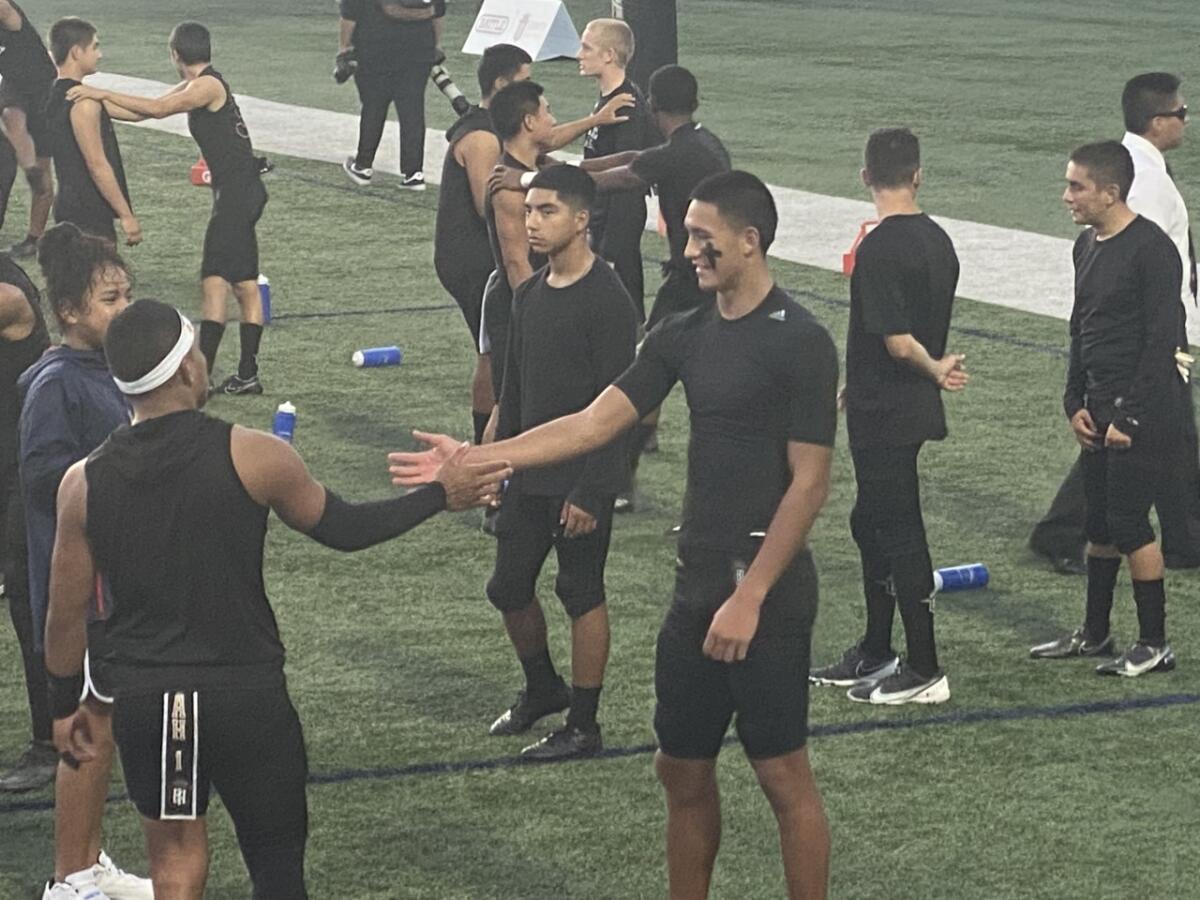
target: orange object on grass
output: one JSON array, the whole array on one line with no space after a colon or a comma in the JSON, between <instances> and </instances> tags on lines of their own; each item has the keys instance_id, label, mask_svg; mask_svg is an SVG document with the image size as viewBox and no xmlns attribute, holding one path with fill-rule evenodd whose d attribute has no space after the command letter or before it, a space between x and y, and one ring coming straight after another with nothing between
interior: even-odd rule
<instances>
[{"instance_id":1,"label":"orange object on grass","mask_svg":"<svg viewBox=\"0 0 1200 900\"><path fill-rule=\"evenodd\" d=\"M863 240L872 227L878 224L878 220L874 219L870 219L863 222L851 247L842 257L842 269L843 275L849 277L853 273L856 257L857 250Z\"/></svg>"}]
</instances>

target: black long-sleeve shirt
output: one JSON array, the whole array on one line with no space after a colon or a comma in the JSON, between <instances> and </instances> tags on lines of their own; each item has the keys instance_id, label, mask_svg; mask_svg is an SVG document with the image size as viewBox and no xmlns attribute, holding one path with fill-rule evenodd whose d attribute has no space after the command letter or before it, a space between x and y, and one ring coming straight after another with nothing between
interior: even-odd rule
<instances>
[{"instance_id":1,"label":"black long-sleeve shirt","mask_svg":"<svg viewBox=\"0 0 1200 900\"><path fill-rule=\"evenodd\" d=\"M568 287L556 288L548 284L549 268L541 270L517 289L513 303L506 368L496 439L506 439L554 419L584 409L632 363L635 353L637 320L633 302L612 268L597 256L589 273ZM617 493L624 486L626 463L625 441L621 438L582 458L517 473L510 489L537 496L561 496L594 515L602 497Z\"/></svg>"},{"instance_id":2,"label":"black long-sleeve shirt","mask_svg":"<svg viewBox=\"0 0 1200 900\"><path fill-rule=\"evenodd\" d=\"M1063 407L1069 418L1085 406L1099 424L1112 423L1129 435L1170 413L1165 405L1175 396L1178 383L1174 352L1182 344L1186 346L1183 309L1178 296L1183 271L1177 250L1165 233L1151 221L1139 216L1122 231L1100 241L1092 228L1083 232L1074 243L1075 299L1070 321L1071 353Z\"/></svg>"}]
</instances>

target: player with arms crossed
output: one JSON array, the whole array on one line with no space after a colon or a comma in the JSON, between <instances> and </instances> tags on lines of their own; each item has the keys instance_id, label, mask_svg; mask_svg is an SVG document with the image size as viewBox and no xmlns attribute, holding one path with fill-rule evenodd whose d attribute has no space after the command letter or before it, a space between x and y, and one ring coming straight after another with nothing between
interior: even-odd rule
<instances>
[{"instance_id":1,"label":"player with arms crossed","mask_svg":"<svg viewBox=\"0 0 1200 900\"><path fill-rule=\"evenodd\" d=\"M203 298L199 342L212 374L225 326L227 293L231 288L240 307L240 357L237 371L214 390L231 395L263 393L256 360L263 332L263 313L258 285L259 255L255 228L269 197L260 177L260 160L254 155L249 133L230 87L211 63L211 39L208 29L194 21L178 24L169 37L170 57L182 81L164 95L152 99L79 85L67 92L68 100L94 99L103 101L110 115L123 120L159 119L186 112L189 129L212 173L213 209L204 240L201 273Z\"/></svg>"},{"instance_id":2,"label":"player with arms crossed","mask_svg":"<svg viewBox=\"0 0 1200 900\"><path fill-rule=\"evenodd\" d=\"M806 539L828 493L836 420L837 356L829 333L773 282L765 257L778 225L774 202L764 183L746 172L728 172L709 178L696 187L686 217L686 253L704 290L716 290L716 303L667 319L648 335L634 364L583 411L555 420L506 441L471 449L468 460L509 460L516 470L548 465L592 452L635 426L645 412L658 406L678 380L684 383L691 413L691 437L675 597L657 641L655 728L660 742L655 767L668 796L667 850L671 897L680 900L706 897L720 840L720 811L715 762L730 721L736 716L738 733L777 819L789 898L800 900L826 897L830 839L821 799L807 759L808 666L818 582ZM427 482L459 444L448 436L416 433L431 449L391 455L393 479L402 485Z\"/></svg>"},{"instance_id":3,"label":"player with arms crossed","mask_svg":"<svg viewBox=\"0 0 1200 900\"><path fill-rule=\"evenodd\" d=\"M208 417L199 411L207 396L207 367L190 322L168 305L146 299L130 306L109 328L104 347L115 381L134 407L134 421L68 470L58 491L58 518L46 636L46 657L56 744L66 759L87 762L93 753L88 712L78 708L85 645L84 610L99 575L110 585L112 603L103 655L114 693L114 732L131 798L142 816L156 900L199 900L209 866L205 817L210 784L217 789L232 818L257 899L300 900L306 896L303 863L307 833L306 758L300 723L288 696L283 670L284 652L263 584L262 561L268 515L273 509L285 524L334 549L352 552L397 537L443 509L461 509L489 502L510 472L503 463L463 465L464 446L441 467L429 488L373 503L349 504L312 478L296 451L276 437Z\"/></svg>"}]
</instances>

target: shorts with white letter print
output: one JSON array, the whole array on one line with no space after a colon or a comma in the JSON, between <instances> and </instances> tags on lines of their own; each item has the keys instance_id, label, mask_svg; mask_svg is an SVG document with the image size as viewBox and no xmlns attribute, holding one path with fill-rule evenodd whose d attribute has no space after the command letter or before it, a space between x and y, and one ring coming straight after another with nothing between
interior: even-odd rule
<instances>
[{"instance_id":1,"label":"shorts with white letter print","mask_svg":"<svg viewBox=\"0 0 1200 900\"><path fill-rule=\"evenodd\" d=\"M216 787L241 836L245 833L302 840L307 831L306 785L307 759L300 722L284 686L256 688L204 687L196 690L185 686L157 693L121 692L114 706L113 731L131 798L141 815L152 820L192 820L206 815L211 787Z\"/></svg>"}]
</instances>

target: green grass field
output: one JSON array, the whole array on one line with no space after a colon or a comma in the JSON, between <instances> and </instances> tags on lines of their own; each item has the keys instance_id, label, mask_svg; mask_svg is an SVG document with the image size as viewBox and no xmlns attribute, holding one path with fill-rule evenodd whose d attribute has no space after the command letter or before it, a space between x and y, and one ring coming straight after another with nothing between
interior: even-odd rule
<instances>
[{"instance_id":1,"label":"green grass field","mask_svg":"<svg viewBox=\"0 0 1200 900\"><path fill-rule=\"evenodd\" d=\"M1025 540L1074 454L1060 410L1066 324L960 299L951 348L968 354L974 378L966 394L949 400L952 438L923 453L926 519L938 564L984 560L993 573L991 590L947 596L938 605L942 655L955 694L950 706L926 710L860 708L835 691L813 691L811 752L834 830L833 897L849 900L1098 900L1149 892L1173 900L1200 897L1200 780L1196 768L1200 594L1195 574L1169 573L1171 639L1181 659L1176 673L1131 681L1095 679L1087 665L1029 662L1027 646L1079 620L1083 580L1053 575L1025 550ZM313 775L308 873L314 898L469 900L663 897L663 803L650 766L652 671L654 636L670 596L673 548L664 534L680 510L687 433L681 395L668 401L661 452L643 463L644 510L618 523L608 570L614 646L601 712L607 746L631 753L550 768L442 766L511 758L523 741L488 738L485 728L519 688L519 670L482 588L494 555L475 514L444 515L392 544L349 557L328 551L273 522L265 578L289 652L289 683L306 730ZM1064 156L1076 142L1120 132L1115 100L1127 75L1154 67L1189 72L1200 27L1187 0L1127 4L1098 0L1087 11L1070 2L681 2L682 58L701 78L704 121L725 137L736 162L786 186L855 197L859 148L872 126L906 122L924 137L930 211L1065 236L1073 231L1057 200ZM298 405L297 446L318 478L351 499L389 496L384 453L409 445L411 427L466 434L471 347L461 318L431 272L434 193L406 194L389 178L361 192L331 166L279 157L259 237L279 319L267 331L262 356L266 397L214 401L211 413L264 428L279 401ZM29 10L42 29L57 15L83 11L99 24L110 71L169 80L165 33L186 15L214 25L219 65L239 92L353 112L353 92L327 79L337 26L330 2L212 0L191 5L112 0L88 10L56 0ZM210 200L186 182L195 147L173 136L122 128L120 135L146 243L128 252L143 295L198 309L199 246ZM720 766L726 826L713 897L774 899L783 893L773 820L738 747L729 747ZM858 636L862 623L857 555L847 526L854 484L842 439L831 500L812 537L823 593L813 656L824 662ZM10 804L50 800L47 793L0 800L0 898L28 898L52 869L51 813ZM777 277L842 341L846 325L846 282L831 273L776 262ZM15 758L28 736L16 641L0 626L0 762ZM209 897L246 897L246 877L227 818L214 804ZM110 804L104 845L125 868L145 871L138 816L125 801ZM590 106L592 90L567 62L538 66L560 117ZM404 347L402 367L360 372L348 364L353 349L388 343ZM1200 156L1195 141L1171 156L1186 197L1200 204ZM1114 612L1118 638L1132 641L1136 625L1125 575ZM547 602L555 660L568 669L565 616ZM17 188L3 239L20 237L25 193ZM577 26L608 9L600 0L568 2ZM449 107L431 90L430 123L449 123ZM449 22L447 47L462 46L466 12ZM452 71L466 87L473 62L451 53ZM646 236L647 285L663 242ZM237 357L234 333L221 353L226 371ZM1053 715L1062 706L1092 704L1088 714Z\"/></svg>"}]
</instances>

